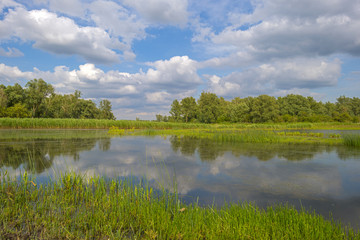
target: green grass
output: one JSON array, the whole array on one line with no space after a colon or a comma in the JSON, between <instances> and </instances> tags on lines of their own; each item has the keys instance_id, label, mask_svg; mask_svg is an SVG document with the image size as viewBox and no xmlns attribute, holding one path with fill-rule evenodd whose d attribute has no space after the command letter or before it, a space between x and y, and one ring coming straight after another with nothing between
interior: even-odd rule
<instances>
[{"instance_id":1,"label":"green grass","mask_svg":"<svg viewBox=\"0 0 360 240\"><path fill-rule=\"evenodd\" d=\"M345 134L343 137L344 144L347 146L358 147L360 147L360 135L358 134Z\"/></svg>"},{"instance_id":2,"label":"green grass","mask_svg":"<svg viewBox=\"0 0 360 240\"><path fill-rule=\"evenodd\" d=\"M232 124L228 123L224 124L212 124L190 123L157 122L153 121L114 120L83 119L61 119L27 118L0 118L0 128L47 128L94 129L108 129L113 126L124 129L133 129L131 128L140 129L265 129L269 130L290 129L336 129L340 130L351 129L360 129L360 123L339 123L335 122L325 123L279 123L273 124L269 123L257 124L248 123Z\"/></svg>"},{"instance_id":3,"label":"green grass","mask_svg":"<svg viewBox=\"0 0 360 240\"><path fill-rule=\"evenodd\" d=\"M139 130L130 132L124 131L120 131L118 135L130 135L161 136L165 137L170 135L175 136L184 137L205 138L213 140L217 142L226 142L249 143L272 143L295 144L314 144L337 145L343 144L343 140L339 137L335 138L329 138L331 137L324 138L321 133L305 133L295 132L291 133L279 132L275 132L271 130L243 129L237 130L239 129L165 129L163 130L149 129ZM116 131L111 130L111 135L116 135Z\"/></svg>"},{"instance_id":4,"label":"green grass","mask_svg":"<svg viewBox=\"0 0 360 240\"><path fill-rule=\"evenodd\" d=\"M169 193L164 190L158 192L146 183L135 183L131 180L106 179L98 177L87 177L69 173L63 175L57 179L44 184L39 184L25 173L18 181L9 177L2 173L0 185L0 235L6 239L177 239L360 239L359 233L348 227L326 220L322 216L304 210L298 211L290 206L277 206L260 209L253 204L243 203L236 204L228 203L219 208L213 206L201 207L195 202L191 204L185 204L178 200L177 195Z\"/></svg>"}]
</instances>

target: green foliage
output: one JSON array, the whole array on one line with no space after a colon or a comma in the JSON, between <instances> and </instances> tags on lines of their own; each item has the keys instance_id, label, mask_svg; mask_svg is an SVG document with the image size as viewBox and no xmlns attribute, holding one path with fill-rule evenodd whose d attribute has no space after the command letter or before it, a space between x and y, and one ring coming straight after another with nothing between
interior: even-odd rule
<instances>
[{"instance_id":1,"label":"green foliage","mask_svg":"<svg viewBox=\"0 0 360 240\"><path fill-rule=\"evenodd\" d=\"M31 110L31 116L34 117L40 117L44 106L45 99L51 95L53 92L54 94L54 89L51 84L46 83L44 80L40 79L34 79L29 81L26 85L27 88L25 94L26 92L26 99L29 106Z\"/></svg>"},{"instance_id":2,"label":"green foliage","mask_svg":"<svg viewBox=\"0 0 360 240\"><path fill-rule=\"evenodd\" d=\"M198 101L199 111L199 121L203 123L215 123L220 113L220 101L216 94L207 92L202 92L200 97Z\"/></svg>"},{"instance_id":3,"label":"green foliage","mask_svg":"<svg viewBox=\"0 0 360 240\"><path fill-rule=\"evenodd\" d=\"M98 109L94 102L90 100L81 99L81 92L76 90L73 94L62 95L60 94L55 94L52 85L47 83L41 79L33 79L26 84L26 88L24 89L17 83L13 86L0 86L0 117L17 117L22 118L31 116L37 118L71 118L92 119L96 118L105 119L115 119L111 109L111 103L107 100L102 100Z\"/></svg>"},{"instance_id":4,"label":"green foliage","mask_svg":"<svg viewBox=\"0 0 360 240\"><path fill-rule=\"evenodd\" d=\"M181 100L181 115L182 115L185 122L189 122L190 121L197 116L197 109L198 111L196 100L192 97L187 97Z\"/></svg>"},{"instance_id":5,"label":"green foliage","mask_svg":"<svg viewBox=\"0 0 360 240\"><path fill-rule=\"evenodd\" d=\"M111 102L108 100L105 99L100 101L99 110L99 119L104 119L115 120L115 118L112 112L112 109Z\"/></svg>"},{"instance_id":6,"label":"green foliage","mask_svg":"<svg viewBox=\"0 0 360 240\"><path fill-rule=\"evenodd\" d=\"M6 94L7 98L7 107L9 107L13 106L17 103L25 103L26 96L25 94L25 90L17 83L16 82L14 86L7 86L4 90Z\"/></svg>"},{"instance_id":7,"label":"green foliage","mask_svg":"<svg viewBox=\"0 0 360 240\"><path fill-rule=\"evenodd\" d=\"M181 116L181 106L178 100L175 99L172 104L171 107L170 114L175 121L179 121Z\"/></svg>"},{"instance_id":8,"label":"green foliage","mask_svg":"<svg viewBox=\"0 0 360 240\"><path fill-rule=\"evenodd\" d=\"M230 118L231 122L248 122L249 120L250 106L247 104L250 102L245 100L247 99L235 98L234 98L229 105L229 110Z\"/></svg>"},{"instance_id":9,"label":"green foliage","mask_svg":"<svg viewBox=\"0 0 360 240\"><path fill-rule=\"evenodd\" d=\"M339 122L360 122L360 99L355 97L351 98L343 96L339 97L336 103L332 103L328 102L324 103L315 101L313 97L305 97L300 95L290 94L284 97L275 98L267 95L261 95L257 97L247 97L242 99L237 97L228 102L222 97L218 98L215 93L203 92L198 100L197 107L194 103L195 99L191 97L185 98L179 104L179 100L174 100L171 111L172 119L178 121L182 118L184 122L189 122L189 116L191 116L191 121L197 121L203 123L222 123L226 122L239 123L246 123L250 122L254 123L277 122L330 122L334 121ZM164 121L165 118L158 116L157 121ZM187 102L191 99L192 107L188 107Z\"/></svg>"},{"instance_id":10,"label":"green foliage","mask_svg":"<svg viewBox=\"0 0 360 240\"><path fill-rule=\"evenodd\" d=\"M267 95L261 95L254 99L250 113L251 121L255 123L266 122L275 122L276 119L279 113L279 107L277 103L275 98Z\"/></svg>"},{"instance_id":11,"label":"green foliage","mask_svg":"<svg viewBox=\"0 0 360 240\"><path fill-rule=\"evenodd\" d=\"M303 210L298 211L291 206L270 206L265 209L261 209L254 204L244 203L226 203L218 209L214 206L202 207L195 202L186 204L179 200L175 189L173 194L165 191L163 187L158 191L147 182L141 181L136 185L133 179L123 180L81 176L74 173L62 174L59 178L44 184L40 184L25 172L18 181L0 172L0 203L1 207L0 222L0 236L5 239L327 239L360 239L359 233L350 227L343 228L340 223L325 219L316 213Z\"/></svg>"},{"instance_id":12,"label":"green foliage","mask_svg":"<svg viewBox=\"0 0 360 240\"><path fill-rule=\"evenodd\" d=\"M27 109L24 104L16 103L15 105L6 109L5 114L6 117L15 118L26 118L30 116L30 114L28 110Z\"/></svg>"}]
</instances>

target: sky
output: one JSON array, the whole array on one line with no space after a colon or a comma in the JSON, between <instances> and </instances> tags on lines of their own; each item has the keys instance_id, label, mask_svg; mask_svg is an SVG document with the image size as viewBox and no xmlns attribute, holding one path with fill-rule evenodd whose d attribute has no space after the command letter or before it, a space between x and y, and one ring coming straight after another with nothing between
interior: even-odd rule
<instances>
[{"instance_id":1,"label":"sky","mask_svg":"<svg viewBox=\"0 0 360 240\"><path fill-rule=\"evenodd\" d=\"M228 100L264 94L276 97L297 94L314 97L317 101L334 102L340 96L359 97L360 87L360 1L354 0L152 0L0 0L0 84L11 85L18 83L23 86L31 79L40 78L53 85L57 93L68 94L80 89L83 98L92 100L97 103L103 99L110 99L116 119L134 119L153 120L156 114L168 114L173 100L192 96L197 99L203 91L212 92Z\"/></svg>"}]
</instances>

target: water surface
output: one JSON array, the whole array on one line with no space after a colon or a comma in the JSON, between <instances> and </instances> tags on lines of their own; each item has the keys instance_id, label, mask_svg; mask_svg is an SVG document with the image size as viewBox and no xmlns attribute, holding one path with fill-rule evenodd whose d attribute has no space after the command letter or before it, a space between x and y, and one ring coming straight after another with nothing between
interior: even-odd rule
<instances>
[{"instance_id":1,"label":"water surface","mask_svg":"<svg viewBox=\"0 0 360 240\"><path fill-rule=\"evenodd\" d=\"M110 138L103 130L0 130L0 168L15 176L25 170L32 171L40 180L53 176L62 171L73 170L86 176L95 174L110 177L124 177L133 176L145 178L155 185L161 184L172 192L175 179L178 191L186 201L198 200L200 204L221 204L225 201L243 201L254 202L261 207L282 203L294 205L299 209L303 207L308 210L314 210L328 218L330 211L335 220L340 220L345 224L350 223L357 229L360 219L360 149L340 146L263 144L220 143L204 139L169 137L140 137L128 136Z\"/></svg>"}]
</instances>

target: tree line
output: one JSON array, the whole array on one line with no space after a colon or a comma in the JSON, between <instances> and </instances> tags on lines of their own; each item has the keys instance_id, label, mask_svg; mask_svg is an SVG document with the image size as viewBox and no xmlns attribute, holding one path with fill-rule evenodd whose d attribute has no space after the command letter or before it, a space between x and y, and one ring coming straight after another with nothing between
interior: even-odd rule
<instances>
[{"instance_id":1,"label":"tree line","mask_svg":"<svg viewBox=\"0 0 360 240\"><path fill-rule=\"evenodd\" d=\"M271 122L275 123L284 122L330 122L334 121L341 122L360 122L360 99L356 97L351 98L343 96L340 96L335 103L317 101L312 97L305 97L301 95L290 94L284 97L280 97L276 98L272 96L264 95L243 98L237 97L229 101L210 92L202 92L197 102L194 97L186 97L180 101L176 99L171 103L170 116L156 115L156 121L192 122L209 123L220 123L224 122L239 123L260 123Z\"/></svg>"},{"instance_id":2,"label":"tree line","mask_svg":"<svg viewBox=\"0 0 360 240\"><path fill-rule=\"evenodd\" d=\"M0 85L0 117L21 118L31 117L32 118L55 118L100 119L115 119L112 110L111 102L105 99L100 101L98 108L92 100L86 100L81 98L81 92L77 90L72 94L64 94L64 95L55 93L54 87L42 79L34 79L27 82L24 88L18 83L12 86Z\"/></svg>"}]
</instances>

